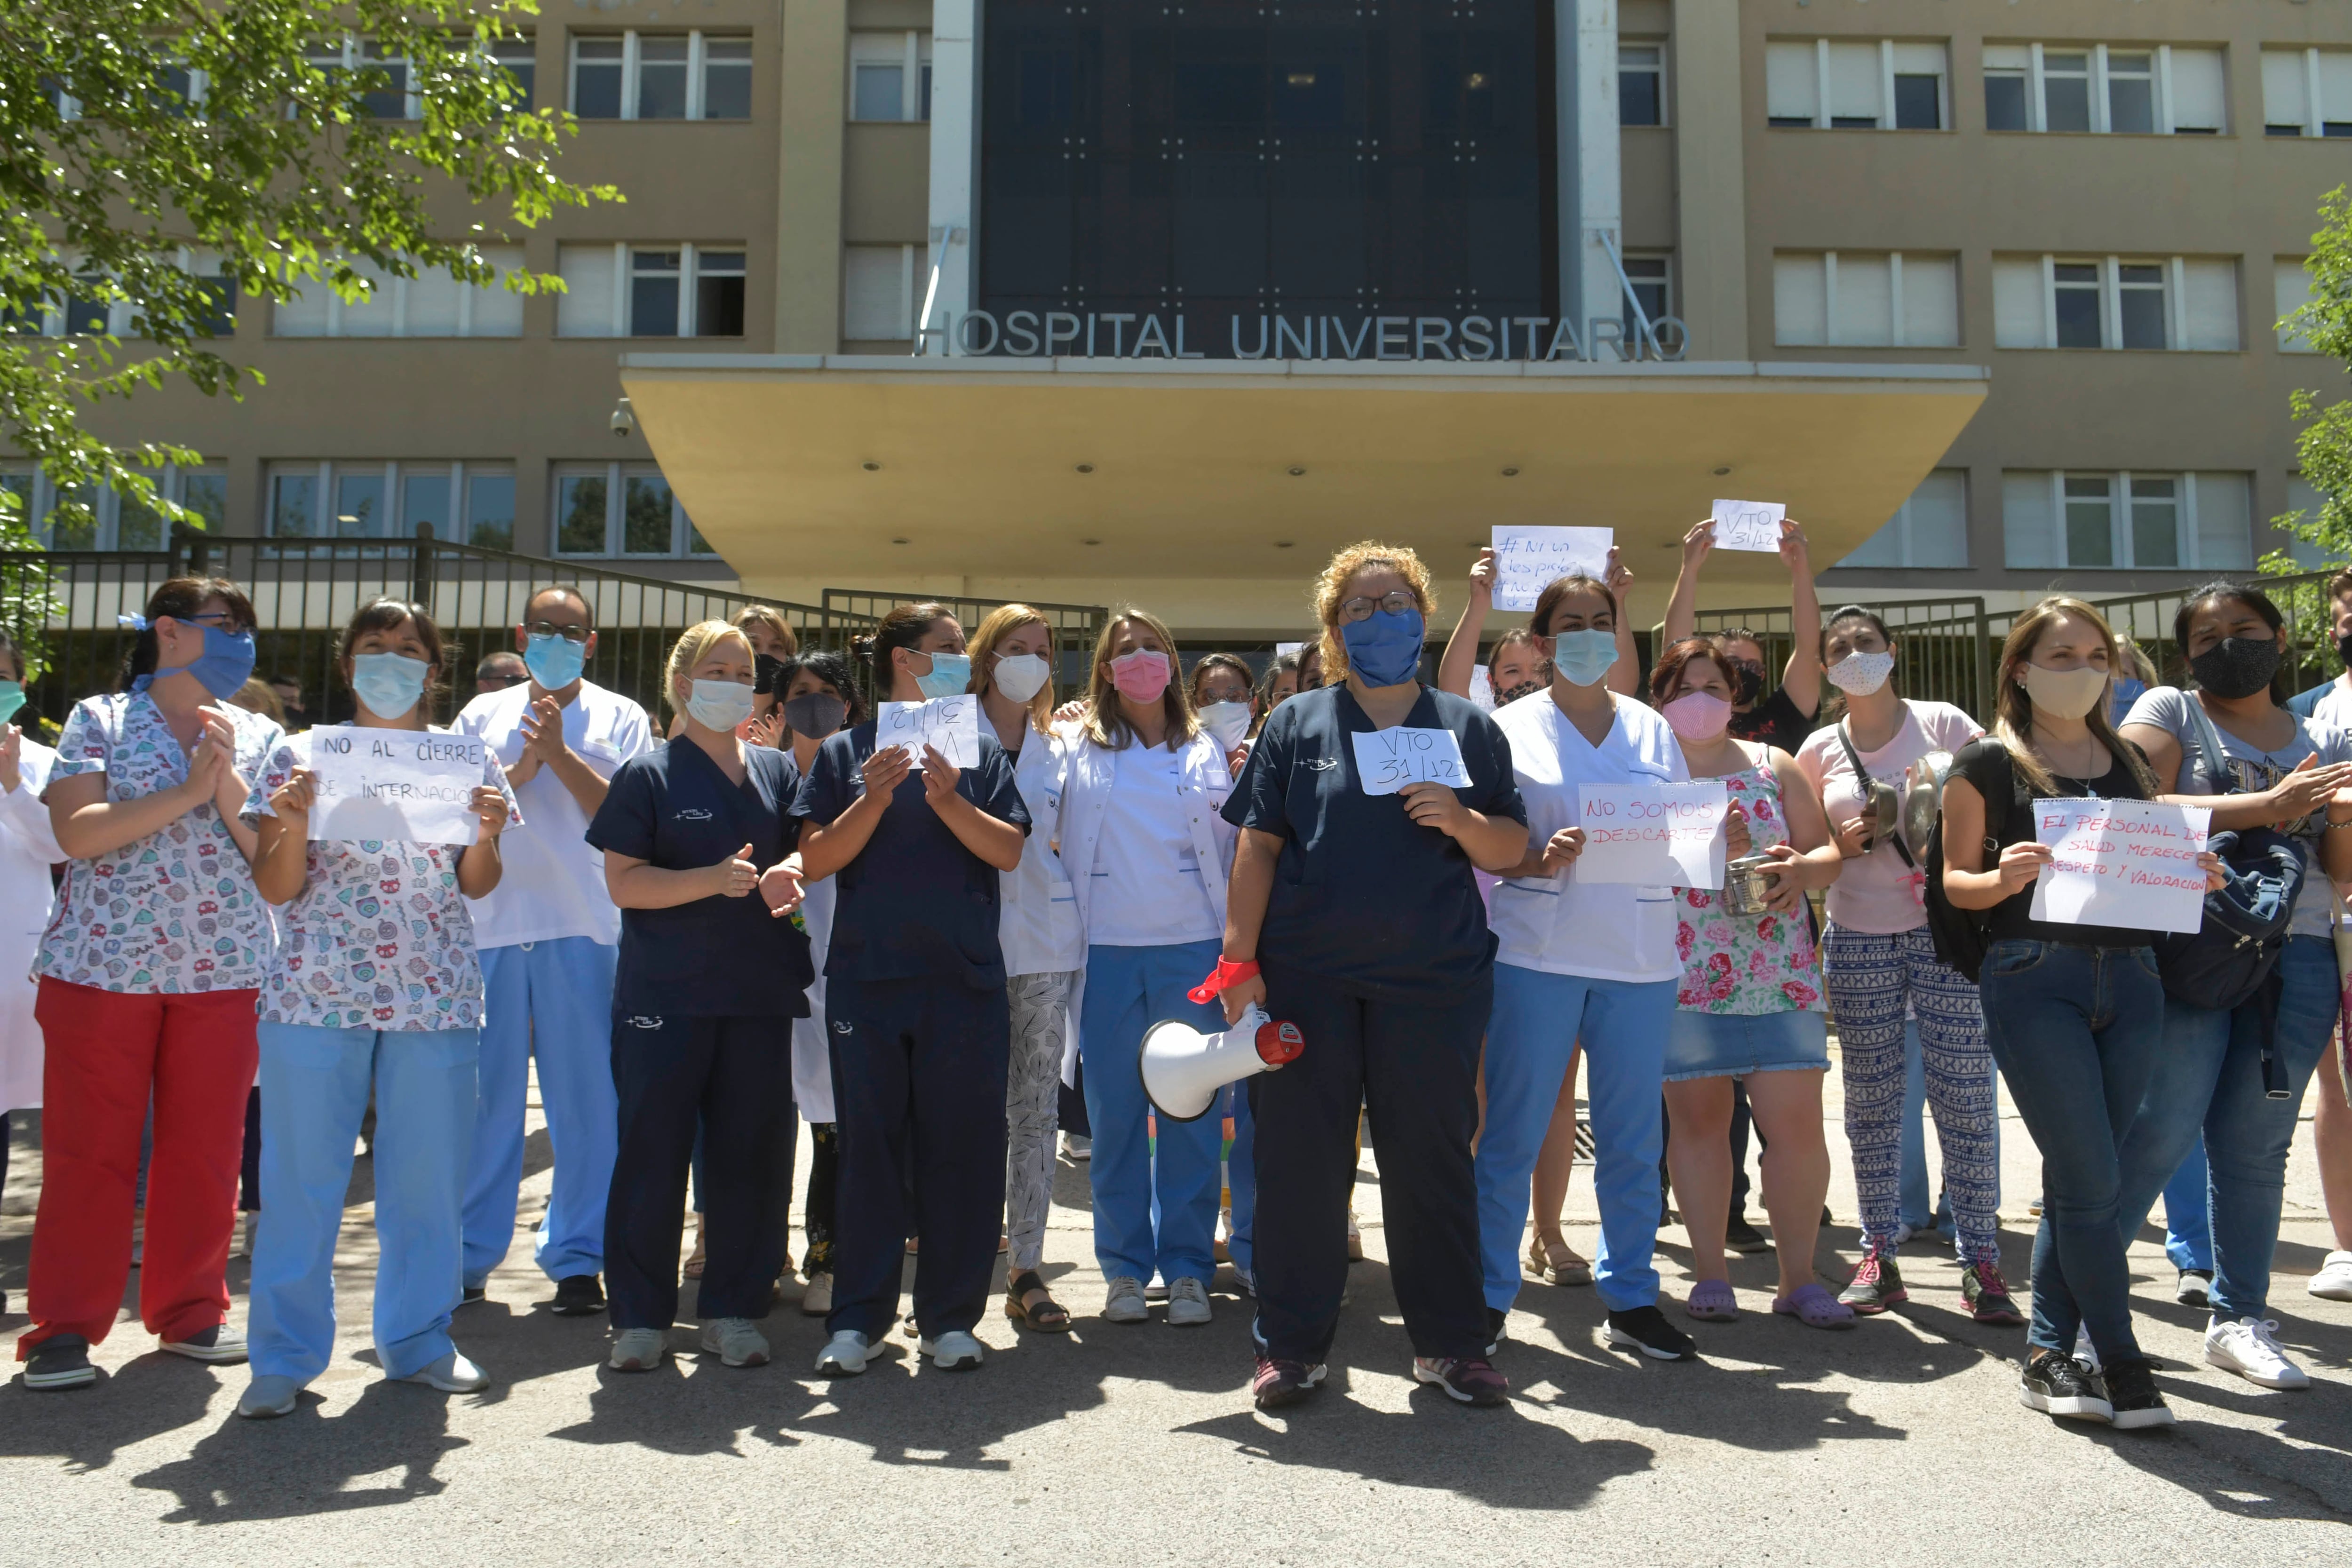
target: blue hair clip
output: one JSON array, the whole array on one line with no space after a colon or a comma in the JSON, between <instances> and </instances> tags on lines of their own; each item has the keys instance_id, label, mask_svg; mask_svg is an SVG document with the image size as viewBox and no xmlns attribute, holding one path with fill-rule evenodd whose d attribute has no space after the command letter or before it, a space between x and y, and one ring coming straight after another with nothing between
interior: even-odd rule
<instances>
[{"instance_id":1,"label":"blue hair clip","mask_svg":"<svg viewBox=\"0 0 2352 1568\"><path fill-rule=\"evenodd\" d=\"M139 631L145 631L152 628L152 622L142 615L135 614L118 614L117 619L119 626Z\"/></svg>"}]
</instances>

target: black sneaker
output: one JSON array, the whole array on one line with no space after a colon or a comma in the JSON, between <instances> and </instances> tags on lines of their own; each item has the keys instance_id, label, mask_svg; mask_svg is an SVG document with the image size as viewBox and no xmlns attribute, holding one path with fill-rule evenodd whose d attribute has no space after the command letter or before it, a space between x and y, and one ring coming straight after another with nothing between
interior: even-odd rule
<instances>
[{"instance_id":1,"label":"black sneaker","mask_svg":"<svg viewBox=\"0 0 2352 1568\"><path fill-rule=\"evenodd\" d=\"M2215 1272L2210 1269L2185 1269L2179 1272L2176 1287L2176 1301L2182 1305L2203 1309L2210 1307L2210 1289Z\"/></svg>"},{"instance_id":2,"label":"black sneaker","mask_svg":"<svg viewBox=\"0 0 2352 1568\"><path fill-rule=\"evenodd\" d=\"M1997 1266L1978 1261L1965 1267L1962 1278L1962 1298L1976 1322L2017 1327L2024 1322L2024 1316L2009 1292Z\"/></svg>"},{"instance_id":3,"label":"black sneaker","mask_svg":"<svg viewBox=\"0 0 2352 1568\"><path fill-rule=\"evenodd\" d=\"M27 1389L56 1391L89 1385L96 1381L96 1371L89 1360L87 1341L79 1335L59 1333L39 1343L28 1360L23 1376Z\"/></svg>"},{"instance_id":4,"label":"black sneaker","mask_svg":"<svg viewBox=\"0 0 2352 1568\"><path fill-rule=\"evenodd\" d=\"M2079 1362L2056 1350L2038 1350L2028 1362L2020 1381L2020 1401L2027 1407L2056 1416L2103 1422L2111 1421L2114 1412L2099 1376Z\"/></svg>"},{"instance_id":5,"label":"black sneaker","mask_svg":"<svg viewBox=\"0 0 2352 1568\"><path fill-rule=\"evenodd\" d=\"M1491 1358L1507 1337L1507 1310L1489 1306L1486 1310L1487 1342L1486 1349L1486 1355Z\"/></svg>"},{"instance_id":6,"label":"black sneaker","mask_svg":"<svg viewBox=\"0 0 2352 1568\"><path fill-rule=\"evenodd\" d=\"M2157 1386L2152 1374L2152 1363L2144 1358L2109 1362L2102 1376L2107 1389L2112 1425L2120 1429L2173 1426L2175 1418Z\"/></svg>"},{"instance_id":7,"label":"black sneaker","mask_svg":"<svg viewBox=\"0 0 2352 1568\"><path fill-rule=\"evenodd\" d=\"M592 1316L605 1310L606 1300L596 1274L582 1274L559 1279L551 1310L556 1316Z\"/></svg>"},{"instance_id":8,"label":"black sneaker","mask_svg":"<svg viewBox=\"0 0 2352 1568\"><path fill-rule=\"evenodd\" d=\"M1274 1409L1296 1404L1308 1397L1326 1377L1325 1363L1308 1363L1270 1357L1261 1352L1256 1357L1252 1390L1255 1405L1260 1409Z\"/></svg>"},{"instance_id":9,"label":"black sneaker","mask_svg":"<svg viewBox=\"0 0 2352 1568\"><path fill-rule=\"evenodd\" d=\"M1696 1341L1672 1325L1654 1304L1624 1311L1612 1311L1608 1315L1604 1334L1608 1345L1635 1348L1650 1358L1670 1361L1684 1359L1696 1353Z\"/></svg>"},{"instance_id":10,"label":"black sneaker","mask_svg":"<svg viewBox=\"0 0 2352 1568\"><path fill-rule=\"evenodd\" d=\"M487 1286L467 1286L462 1289L461 1307L482 1303L487 1300Z\"/></svg>"},{"instance_id":11,"label":"black sneaker","mask_svg":"<svg viewBox=\"0 0 2352 1568\"><path fill-rule=\"evenodd\" d=\"M1725 1247L1729 1251L1744 1255L1759 1254L1769 1250L1772 1244L1769 1237L1758 1229L1741 1215L1729 1217L1725 1233Z\"/></svg>"},{"instance_id":12,"label":"black sneaker","mask_svg":"<svg viewBox=\"0 0 2352 1568\"><path fill-rule=\"evenodd\" d=\"M1898 1267L1892 1253L1865 1255L1845 1289L1837 1299L1861 1316L1885 1311L1889 1306L1907 1300L1907 1291L1901 1279Z\"/></svg>"}]
</instances>

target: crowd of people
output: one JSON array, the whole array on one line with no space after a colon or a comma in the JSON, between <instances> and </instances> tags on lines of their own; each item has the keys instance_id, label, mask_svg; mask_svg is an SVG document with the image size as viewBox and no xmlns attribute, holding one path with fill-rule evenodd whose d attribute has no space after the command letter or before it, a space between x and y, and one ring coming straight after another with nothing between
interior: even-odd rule
<instances>
[{"instance_id":1,"label":"crowd of people","mask_svg":"<svg viewBox=\"0 0 2352 1568\"><path fill-rule=\"evenodd\" d=\"M1433 682L1422 679L1436 591L1412 551L1369 542L1340 551L1313 585L1317 636L1264 668L1216 652L1184 668L1171 628L1141 607L1114 610L1066 701L1053 621L1016 603L966 628L936 603L895 607L850 659L801 647L782 616L759 606L686 630L661 675L667 724L585 677L598 629L577 589L541 587L448 728L483 744L462 843L317 837L320 788L298 682L254 680L256 611L235 582L174 578L145 605L118 689L78 702L51 749L8 723L0 738L0 1098L42 1110L43 1175L20 1359L32 1389L86 1386L135 1265L142 1327L175 1355L251 1367L240 1415L287 1414L332 1354L336 1247L358 1140L370 1141L379 1251L372 1334L385 1376L461 1393L490 1383L453 1338L513 1243L533 1062L554 1163L533 1254L560 1315L609 1314L615 1373L657 1367L689 1279L702 1352L734 1368L771 1359L763 1323L799 1274L798 1310L825 1321L820 1374L856 1375L904 1315L921 1357L973 1369L1001 1252L1005 1316L1041 1334L1073 1325L1040 1268L1061 1121L1085 1133L1102 1321L1206 1324L1221 1261L1254 1303L1255 1403L1288 1406L1323 1383L1359 1248L1350 1201L1367 1128L1380 1160L1388 1260L1417 1379L1472 1405L1503 1402L1508 1314L1527 1280L1595 1289L1611 1346L1671 1362L1742 1310L1726 1254L1777 1253L1770 1311L1806 1330L1843 1331L1906 1300L1899 1248L1944 1239L1975 1320L2024 1330L2021 1400L2050 1415L2148 1427L2172 1420L2134 1334L2125 1250L2161 1197L2179 1300L2210 1308L2205 1359L2266 1389L2305 1386L2266 1312L2287 1152L2309 1082L2337 1248L2306 1289L2352 1300L2352 1120L2338 1052L2337 886L2352 882L2352 571L2330 585L2346 678L2295 697L2282 614L2257 584L2217 582L2187 594L2172 633L2191 680L2171 688L2082 600L2052 596L2016 617L1988 719L1901 695L1900 640L1874 612L1818 607L1801 527L1782 540L1799 634L1776 681L1756 633L1694 631L1710 524L1695 527L1647 672L1626 615L1623 566L1550 583L1526 625L1481 647L1496 574L1483 552ZM2037 919L2033 801L2054 795L2172 802L2210 809L2207 889L2232 887L2226 849L2270 844L2294 907L2271 981L2226 1006L2168 992L2150 931ZM1714 781L1723 786L1722 858L1755 870L1755 890L1582 879L1584 790ZM359 607L334 654L362 729L434 728L451 652L424 607L383 598ZM1229 1088L1194 1121L1153 1113L1139 1049L1158 1023L1216 1033L1259 1007L1305 1037L1297 1060ZM1997 1074L2042 1157L2030 1293L2021 1303L2000 1268ZM1842 1289L1818 1273L1831 1169L1822 1108L1833 1026L1861 1235ZM1465 781L1368 790L1358 745L1396 727L1446 735ZM877 705L971 695L982 719L969 753L878 742ZM1580 1059L1601 1232L1591 1260L1568 1247L1559 1216L1577 1144ZM1653 1254L1678 1217L1695 1282L1670 1318ZM1923 847L1889 809L1912 784L1940 789L1941 826ZM250 1236L248 1326L232 1327L226 1259ZM812 1137L798 1264L789 1256L798 1126ZM22 658L0 642L0 721L24 702ZM1939 1142L1942 1194L1927 1206L1921 1112ZM1751 1138L1769 1237L1746 1218Z\"/></svg>"}]
</instances>

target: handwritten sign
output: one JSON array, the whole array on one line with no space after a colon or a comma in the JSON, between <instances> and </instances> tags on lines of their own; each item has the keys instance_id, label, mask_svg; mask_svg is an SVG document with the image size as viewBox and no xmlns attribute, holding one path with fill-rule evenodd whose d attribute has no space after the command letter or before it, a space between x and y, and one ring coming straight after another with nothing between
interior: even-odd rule
<instances>
[{"instance_id":1,"label":"handwritten sign","mask_svg":"<svg viewBox=\"0 0 2352 1568\"><path fill-rule=\"evenodd\" d=\"M959 769L975 767L979 762L981 703L978 695L965 694L918 702L884 702L879 705L876 744L878 749L897 744L908 747L913 765L920 766L923 746L934 746L950 763Z\"/></svg>"},{"instance_id":2,"label":"handwritten sign","mask_svg":"<svg viewBox=\"0 0 2352 1568\"><path fill-rule=\"evenodd\" d=\"M1487 665L1481 664L1473 666L1468 698L1483 710L1491 712L1497 707Z\"/></svg>"},{"instance_id":3,"label":"handwritten sign","mask_svg":"<svg viewBox=\"0 0 2352 1568\"><path fill-rule=\"evenodd\" d=\"M1307 645L1302 640L1294 642L1276 642L1274 647L1277 658L1297 655L1302 651Z\"/></svg>"},{"instance_id":4,"label":"handwritten sign","mask_svg":"<svg viewBox=\"0 0 2352 1568\"><path fill-rule=\"evenodd\" d=\"M1558 578L1578 573L1600 580L1605 574L1608 551L1614 541L1612 528L1545 526L1496 526L1491 533L1496 569L1494 605L1499 611L1531 612L1542 590Z\"/></svg>"},{"instance_id":5,"label":"handwritten sign","mask_svg":"<svg viewBox=\"0 0 2352 1568\"><path fill-rule=\"evenodd\" d=\"M1716 548L1764 552L1778 552L1781 538L1781 523L1787 510L1784 504L1718 499L1712 502L1713 542Z\"/></svg>"},{"instance_id":6,"label":"handwritten sign","mask_svg":"<svg viewBox=\"0 0 2352 1568\"><path fill-rule=\"evenodd\" d=\"M2195 860L2206 847L2210 814L2209 808L2158 805L2128 800L2064 798L2035 800L2032 806L2038 842L2051 847L2055 858L2039 872L2031 908L2032 918L2061 923L2100 925L2175 932L2195 932L2201 925L2207 878Z\"/></svg>"},{"instance_id":7,"label":"handwritten sign","mask_svg":"<svg viewBox=\"0 0 2352 1568\"><path fill-rule=\"evenodd\" d=\"M1727 795L1721 779L1688 783L1626 785L1580 784L1580 818L1586 834L1585 848L1574 866L1573 878L1581 882L1720 889L1724 880L1725 849L1721 828L1727 812Z\"/></svg>"},{"instance_id":8,"label":"handwritten sign","mask_svg":"<svg viewBox=\"0 0 2352 1568\"><path fill-rule=\"evenodd\" d=\"M1420 782L1435 782L1464 789L1471 783L1454 732L1447 729L1401 726L1381 731L1354 733L1352 737L1360 782L1368 795L1391 795Z\"/></svg>"},{"instance_id":9,"label":"handwritten sign","mask_svg":"<svg viewBox=\"0 0 2352 1568\"><path fill-rule=\"evenodd\" d=\"M324 724L306 731L310 768L317 776L316 797L309 819L309 837L314 840L382 840L470 845L478 839L479 822L471 806L472 791L486 781L485 742L478 738L448 732L400 731Z\"/></svg>"}]
</instances>

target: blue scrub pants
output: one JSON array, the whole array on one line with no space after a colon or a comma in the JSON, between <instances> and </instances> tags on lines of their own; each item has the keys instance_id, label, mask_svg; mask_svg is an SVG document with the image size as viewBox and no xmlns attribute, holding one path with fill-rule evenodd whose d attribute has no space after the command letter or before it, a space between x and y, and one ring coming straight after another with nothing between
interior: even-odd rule
<instances>
[{"instance_id":1,"label":"blue scrub pants","mask_svg":"<svg viewBox=\"0 0 2352 1568\"><path fill-rule=\"evenodd\" d=\"M411 1375L452 1351L450 1316L461 1300L460 1231L463 1162L475 1131L478 1033L472 1029L430 1032L335 1029L261 1022L257 1026L263 1121L260 1173L263 1205L250 1271L249 1354L253 1373L310 1383L331 1361L335 1331L333 1264L358 1136L373 1084L377 1112L373 1167L379 1250L372 1330L383 1373L394 1379Z\"/></svg>"},{"instance_id":2,"label":"blue scrub pants","mask_svg":"<svg viewBox=\"0 0 2352 1568\"><path fill-rule=\"evenodd\" d=\"M1602 1236L1593 1269L1596 1289L1610 1311L1624 1311L1654 1303L1660 1281L1651 1260L1661 1211L1657 1173L1663 1147L1662 1089L1664 1042L1675 1006L1675 980L1638 983L1557 974L1500 963L1494 967L1494 1000L1485 1047L1486 1120L1476 1155L1478 1227L1486 1306L1508 1310L1520 1289L1519 1247L1529 1214L1531 1176L1572 1051L1583 1040Z\"/></svg>"},{"instance_id":3,"label":"blue scrub pants","mask_svg":"<svg viewBox=\"0 0 2352 1568\"><path fill-rule=\"evenodd\" d=\"M977 988L958 978L914 977L863 982L828 975L825 995L840 1150L835 1219L835 1303L826 1331L855 1331L877 1342L898 1316L907 1237L919 1235L914 1285L914 1316L922 1336L972 1330L987 1305L1004 1209L1010 1017L1007 993L1002 980Z\"/></svg>"},{"instance_id":4,"label":"blue scrub pants","mask_svg":"<svg viewBox=\"0 0 2352 1568\"><path fill-rule=\"evenodd\" d=\"M1106 1279L1195 1279L1205 1286L1214 1274L1213 1238L1219 1205L1222 1124L1213 1113L1183 1123L1159 1116L1154 1152L1151 1109L1140 1080L1139 1051L1145 1032L1156 1023L1175 1018L1208 1034L1225 1028L1221 1005L1192 1003L1185 994L1220 962L1221 939L1162 946L1089 946L1079 1036L1089 1122L1095 1131L1090 1171L1097 1260Z\"/></svg>"},{"instance_id":5,"label":"blue scrub pants","mask_svg":"<svg viewBox=\"0 0 2352 1568\"><path fill-rule=\"evenodd\" d=\"M1475 1122L1478 1043L1493 1003L1486 975L1454 993L1411 1002L1372 1000L1333 979L1264 963L1268 1013L1300 1028L1306 1049L1292 1064L1245 1079L1255 1122L1256 1205L1256 1336L1269 1356L1316 1364L1324 1361L1334 1338L1347 1278L1347 1206L1355 1181L1359 1111L1367 1109L1378 1154L1391 1281L1415 1356L1477 1357L1488 1342L1478 1286L1475 1192L1469 1148Z\"/></svg>"},{"instance_id":6,"label":"blue scrub pants","mask_svg":"<svg viewBox=\"0 0 2352 1568\"><path fill-rule=\"evenodd\" d=\"M618 1152L612 1169L603 1249L613 1326L667 1330L677 1317L680 1287L680 1246L688 1166L699 1125L703 1137L706 1262L696 1301L698 1318L764 1319L783 1265L791 1176L797 1125L791 1088L789 1018L632 1015L614 1019L611 1069L620 1105Z\"/></svg>"},{"instance_id":7,"label":"blue scrub pants","mask_svg":"<svg viewBox=\"0 0 2352 1568\"><path fill-rule=\"evenodd\" d=\"M604 1210L615 1152L617 1116L612 1055L612 1003L618 950L582 936L482 949L479 954L485 994L480 1058L479 1111L465 1189L465 1283L478 1289L506 1258L512 1239L522 1170L528 1068L534 1051L553 1159L553 1187L546 1217L537 1235L535 1261L550 1279L596 1274L604 1268Z\"/></svg>"}]
</instances>

